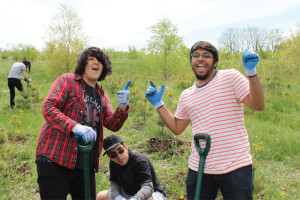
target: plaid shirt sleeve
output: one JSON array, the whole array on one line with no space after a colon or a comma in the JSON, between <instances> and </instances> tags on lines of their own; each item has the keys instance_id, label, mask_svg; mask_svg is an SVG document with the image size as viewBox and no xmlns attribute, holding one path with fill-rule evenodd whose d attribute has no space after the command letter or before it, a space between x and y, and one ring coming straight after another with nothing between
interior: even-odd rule
<instances>
[{"instance_id":1,"label":"plaid shirt sleeve","mask_svg":"<svg viewBox=\"0 0 300 200\"><path fill-rule=\"evenodd\" d=\"M52 86L48 95L44 102L42 111L46 121L49 123L52 128L62 133L70 133L72 129L76 123L73 119L75 119L76 114L76 110L80 109L71 109L77 106L80 107L80 95L75 92L77 90L69 91L70 83L67 83L71 80L66 77L68 75L62 75L56 79Z\"/></svg>"}]
</instances>

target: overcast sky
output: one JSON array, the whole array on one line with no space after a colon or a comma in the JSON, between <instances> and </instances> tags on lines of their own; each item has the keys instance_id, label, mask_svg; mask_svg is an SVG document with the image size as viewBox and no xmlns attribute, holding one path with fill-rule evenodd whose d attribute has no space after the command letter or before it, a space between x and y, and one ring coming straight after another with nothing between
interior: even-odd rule
<instances>
[{"instance_id":1,"label":"overcast sky","mask_svg":"<svg viewBox=\"0 0 300 200\"><path fill-rule=\"evenodd\" d=\"M34 46L40 50L44 47L44 41L45 31L51 22L51 18L59 11L60 3L65 3L69 6L75 9L82 21L84 34L88 35L90 39L89 44L98 46L102 48L113 48L116 50L128 50L128 46L134 46L139 49L145 47L151 35L149 28L153 25L157 24L160 19L167 18L178 27L178 35L182 37L185 44L190 48L196 41L203 40L208 41L218 47L218 39L226 28L245 28L249 26L254 26L269 29L281 29L287 35L296 30L297 24L300 24L300 0L180 0L0 0L0 48L9 48L13 45L21 44L29 44Z\"/></svg>"}]
</instances>

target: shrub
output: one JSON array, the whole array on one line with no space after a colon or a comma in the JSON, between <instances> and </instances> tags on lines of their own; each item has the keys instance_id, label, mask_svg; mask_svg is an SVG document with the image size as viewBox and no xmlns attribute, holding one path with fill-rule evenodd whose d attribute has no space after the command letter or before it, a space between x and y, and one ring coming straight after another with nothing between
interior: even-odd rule
<instances>
[{"instance_id":1,"label":"shrub","mask_svg":"<svg viewBox=\"0 0 300 200\"><path fill-rule=\"evenodd\" d=\"M0 128L0 146L1 148L3 144L6 143L7 139L8 141L7 130L5 128L1 127Z\"/></svg>"}]
</instances>

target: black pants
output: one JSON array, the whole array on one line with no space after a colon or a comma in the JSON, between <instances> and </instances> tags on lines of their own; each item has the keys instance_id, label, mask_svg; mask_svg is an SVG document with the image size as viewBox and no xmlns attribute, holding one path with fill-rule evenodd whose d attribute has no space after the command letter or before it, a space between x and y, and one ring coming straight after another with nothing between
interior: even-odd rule
<instances>
[{"instance_id":1,"label":"black pants","mask_svg":"<svg viewBox=\"0 0 300 200\"><path fill-rule=\"evenodd\" d=\"M15 106L15 86L19 91L23 91L23 87L21 82L20 79L14 78L8 78L8 85L10 92L10 106L13 107Z\"/></svg>"},{"instance_id":2,"label":"black pants","mask_svg":"<svg viewBox=\"0 0 300 200\"><path fill-rule=\"evenodd\" d=\"M63 167L55 163L48 160L47 158L39 156L36 161L38 177L39 190L41 199L62 199L66 200L69 193L73 200L85 199L84 190L84 171L80 169L74 169L74 170ZM95 173L90 169L90 193L91 199L96 200L96 194Z\"/></svg>"},{"instance_id":3,"label":"black pants","mask_svg":"<svg viewBox=\"0 0 300 200\"><path fill-rule=\"evenodd\" d=\"M223 196L224 200L252 200L253 186L253 175L252 164L235 170L226 174L217 175L211 174L203 174L201 193L200 200L214 200L217 196L218 189L219 187ZM194 200L194 197L196 189L196 184L198 173L190 169L189 168L188 174L186 179L187 193L187 200Z\"/></svg>"}]
</instances>

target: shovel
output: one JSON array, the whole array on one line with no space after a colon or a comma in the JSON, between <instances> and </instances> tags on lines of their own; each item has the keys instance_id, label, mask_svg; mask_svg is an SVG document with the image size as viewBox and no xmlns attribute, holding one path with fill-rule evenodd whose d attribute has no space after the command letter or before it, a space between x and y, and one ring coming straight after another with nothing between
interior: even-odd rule
<instances>
[{"instance_id":1,"label":"shovel","mask_svg":"<svg viewBox=\"0 0 300 200\"><path fill-rule=\"evenodd\" d=\"M202 180L204 168L205 160L207 156L210 149L211 139L210 141L210 136L207 134L202 133L198 133L194 135L194 141L196 148L197 151L200 157L199 165L198 169L198 173L196 187L195 196L194 200L200 200L202 184ZM201 139L205 139L206 141L206 145L204 150L200 147L199 140Z\"/></svg>"},{"instance_id":2,"label":"shovel","mask_svg":"<svg viewBox=\"0 0 300 200\"><path fill-rule=\"evenodd\" d=\"M89 153L93 148L95 144L95 142L93 142L87 145L80 145L80 143L79 142L81 137L80 136L76 136L76 143L78 150L82 152L83 154L83 158L84 176L84 184L85 200L89 200L91 199L90 194L90 186L89 169Z\"/></svg>"}]
</instances>

